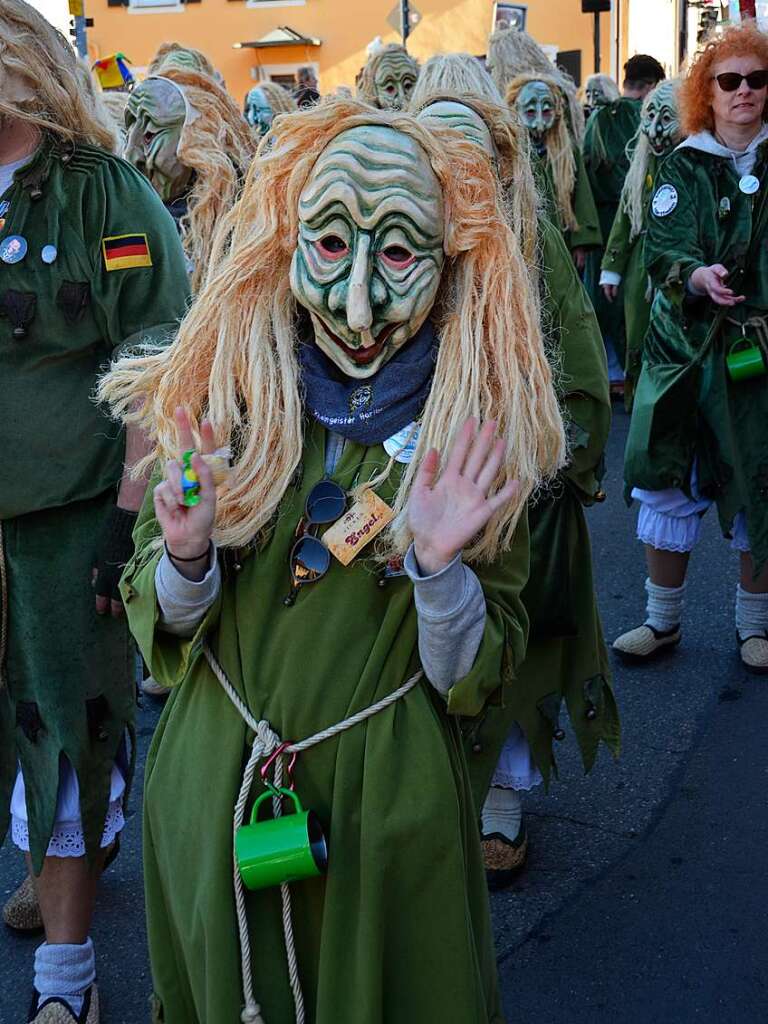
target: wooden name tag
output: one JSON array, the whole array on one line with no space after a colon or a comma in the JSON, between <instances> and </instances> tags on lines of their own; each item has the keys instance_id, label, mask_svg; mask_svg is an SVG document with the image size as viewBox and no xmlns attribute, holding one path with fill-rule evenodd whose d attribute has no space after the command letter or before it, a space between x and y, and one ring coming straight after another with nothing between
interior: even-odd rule
<instances>
[{"instance_id":1,"label":"wooden name tag","mask_svg":"<svg viewBox=\"0 0 768 1024\"><path fill-rule=\"evenodd\" d=\"M394 519L394 511L370 488L353 505L323 536L323 542L337 559L344 565L349 565L359 552L383 530Z\"/></svg>"}]
</instances>

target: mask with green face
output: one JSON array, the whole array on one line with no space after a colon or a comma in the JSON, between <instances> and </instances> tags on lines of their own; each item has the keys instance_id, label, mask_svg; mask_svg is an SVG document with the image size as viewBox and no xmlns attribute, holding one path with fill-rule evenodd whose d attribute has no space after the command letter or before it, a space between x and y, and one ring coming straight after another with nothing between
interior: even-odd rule
<instances>
[{"instance_id":1,"label":"mask with green face","mask_svg":"<svg viewBox=\"0 0 768 1024\"><path fill-rule=\"evenodd\" d=\"M534 143L538 146L542 145L546 135L555 124L557 114L556 101L551 89L545 82L537 81L529 81L521 88L517 98L516 105L519 118L530 133Z\"/></svg>"},{"instance_id":2,"label":"mask with green face","mask_svg":"<svg viewBox=\"0 0 768 1024\"><path fill-rule=\"evenodd\" d=\"M254 87L249 91L246 102L245 115L248 122L252 127L256 128L260 135L264 136L270 130L274 117L274 113L264 91L258 87Z\"/></svg>"},{"instance_id":3,"label":"mask with green face","mask_svg":"<svg viewBox=\"0 0 768 1024\"><path fill-rule=\"evenodd\" d=\"M498 159L498 154L491 133L482 117L474 110L465 104L458 101L448 100L437 100L421 110L418 115L418 119L435 118L447 126L458 131L469 141L477 144L494 160Z\"/></svg>"},{"instance_id":4,"label":"mask with green face","mask_svg":"<svg viewBox=\"0 0 768 1024\"><path fill-rule=\"evenodd\" d=\"M377 106L381 109L401 110L407 107L418 76L418 67L413 59L405 52L386 53L380 60L374 74L374 83Z\"/></svg>"},{"instance_id":5,"label":"mask with green face","mask_svg":"<svg viewBox=\"0 0 768 1024\"><path fill-rule=\"evenodd\" d=\"M435 303L443 265L444 216L442 190L425 152L408 135L383 126L360 126L341 133L323 151L310 174L299 200L299 237L291 268L291 287L297 302L311 313L316 344L347 377L364 379L371 376L419 331Z\"/></svg>"},{"instance_id":6,"label":"mask with green face","mask_svg":"<svg viewBox=\"0 0 768 1024\"><path fill-rule=\"evenodd\" d=\"M641 118L641 129L648 139L653 153L659 157L667 155L680 141L681 134L675 87L672 82L664 82L651 93L644 106Z\"/></svg>"},{"instance_id":7,"label":"mask with green face","mask_svg":"<svg viewBox=\"0 0 768 1024\"><path fill-rule=\"evenodd\" d=\"M607 105L610 101L605 92L601 82L591 82L586 86L585 93L585 116L589 116L594 110L601 106Z\"/></svg>"},{"instance_id":8,"label":"mask with green face","mask_svg":"<svg viewBox=\"0 0 768 1024\"><path fill-rule=\"evenodd\" d=\"M127 136L124 157L146 176L164 202L170 202L182 196L188 191L194 172L179 161L177 153L183 129L188 118L188 106L182 89L169 79L155 77L147 79L134 88L130 95L125 113Z\"/></svg>"}]
</instances>

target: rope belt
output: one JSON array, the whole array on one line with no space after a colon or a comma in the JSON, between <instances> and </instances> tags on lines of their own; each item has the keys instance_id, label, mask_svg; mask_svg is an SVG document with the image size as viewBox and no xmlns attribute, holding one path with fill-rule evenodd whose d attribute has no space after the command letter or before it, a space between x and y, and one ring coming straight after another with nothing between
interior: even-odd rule
<instances>
[{"instance_id":1,"label":"rope belt","mask_svg":"<svg viewBox=\"0 0 768 1024\"><path fill-rule=\"evenodd\" d=\"M270 756L281 744L281 740L266 720L256 720L232 686L223 669L207 644L203 643L202 651L211 669L229 699L241 717L255 734L251 753L245 768L233 816L233 878L242 967L244 1007L241 1016L242 1024L266 1024L254 996L249 934L245 905L244 887L234 852L235 837L244 820L245 809L258 762ZM378 702L346 719L303 740L282 747L285 754L297 754L313 747L372 717L393 704L412 690L423 677L423 671L419 670L399 688ZM299 977L292 923L289 885L284 882L281 886L282 917L290 984L294 1000L296 1024L305 1024L305 1011ZM278 757L275 766L274 786L279 789L282 779L282 760ZM282 813L281 800L276 796L273 801L273 812L276 817Z\"/></svg>"}]
</instances>

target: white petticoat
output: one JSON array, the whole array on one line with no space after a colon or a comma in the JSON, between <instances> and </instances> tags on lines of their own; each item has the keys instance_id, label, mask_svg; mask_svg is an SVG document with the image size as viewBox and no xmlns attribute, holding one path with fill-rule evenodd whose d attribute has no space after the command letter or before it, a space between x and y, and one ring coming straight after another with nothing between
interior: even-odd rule
<instances>
[{"instance_id":1,"label":"white petticoat","mask_svg":"<svg viewBox=\"0 0 768 1024\"><path fill-rule=\"evenodd\" d=\"M512 727L503 748L492 779L492 786L497 787L528 791L542 783L543 779L532 758L529 743L519 726L515 723Z\"/></svg>"},{"instance_id":2,"label":"white petticoat","mask_svg":"<svg viewBox=\"0 0 768 1024\"><path fill-rule=\"evenodd\" d=\"M633 488L631 496L641 503L637 522L637 536L640 541L659 550L687 553L693 550L698 542L703 516L714 502L700 496L696 484L695 467L691 483L692 497L688 497L681 489L673 488L656 491ZM743 553L750 551L745 514L741 512L735 517L732 527L731 549Z\"/></svg>"},{"instance_id":3,"label":"white petticoat","mask_svg":"<svg viewBox=\"0 0 768 1024\"><path fill-rule=\"evenodd\" d=\"M80 791L76 774L68 758L62 756L60 762L60 775L54 827L46 856L59 857L78 857L86 855L80 809ZM102 848L109 846L124 827L123 800L125 789L125 780L117 766L113 765L111 776L110 797L101 843ZM13 841L22 851L29 851L28 821L26 803L26 794L22 772L19 766L11 801L11 832Z\"/></svg>"}]
</instances>

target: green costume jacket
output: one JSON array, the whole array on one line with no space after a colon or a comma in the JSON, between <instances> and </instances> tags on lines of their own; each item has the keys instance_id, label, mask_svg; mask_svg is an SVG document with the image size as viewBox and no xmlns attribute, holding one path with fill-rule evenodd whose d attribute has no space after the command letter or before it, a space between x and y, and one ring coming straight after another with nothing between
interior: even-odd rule
<instances>
[{"instance_id":1,"label":"green costume jacket","mask_svg":"<svg viewBox=\"0 0 768 1024\"><path fill-rule=\"evenodd\" d=\"M237 1020L241 1009L240 961L232 884L232 816L250 737L199 651L205 638L254 717L266 719L283 739L302 739L367 707L398 688L419 666L416 611L410 579L400 576L378 586L379 569L365 550L347 569L334 560L326 577L302 589L292 609L282 603L290 588L288 557L309 490L324 477L325 430L316 423L307 426L300 482L287 491L271 531L254 550L220 554L224 575L221 596L191 640L181 640L159 628L155 584L158 527L148 499L136 530L137 552L122 581L130 627L157 681L174 686L148 755L144 815L148 932L158 1011L169 1024L206 1024ZM502 1024L489 911L476 818L457 719L481 713L488 700L505 700L525 651L527 620L520 595L528 574L528 530L523 519L511 550L494 564L476 567L488 603L485 632L472 672L453 686L446 703L426 680L392 707L298 757L295 788L305 805L317 812L329 837L328 876L292 885L294 927L308 1024L423 1024L426 1020ZM294 1020L282 932L279 889L246 894L253 949L254 990L268 1024ZM383 449L348 442L332 477L346 489L373 477L389 461ZM403 469L398 464L377 493L390 502Z\"/></svg>"},{"instance_id":2,"label":"green costume jacket","mask_svg":"<svg viewBox=\"0 0 768 1024\"><path fill-rule=\"evenodd\" d=\"M691 138L666 159L660 171L645 246L646 261L655 292L625 460L625 477L628 488L658 489L689 486L692 463L697 460L700 493L716 500L723 532L729 531L736 513L744 509L751 548L758 570L768 561L768 459L765 426L768 421L768 382L766 376L734 382L729 376L725 360L732 346L742 338L741 323L768 316L768 250L764 231L742 275L739 269L750 245L756 206L767 187L768 142L760 145L754 172L763 185L754 197L743 194L732 160L693 148ZM744 303L726 311L726 319L714 338L707 338L718 310L708 299L686 295L686 285L695 268L722 262L731 272L730 284L747 297ZM751 325L745 328L746 336L765 347L765 330Z\"/></svg>"},{"instance_id":3,"label":"green costume jacket","mask_svg":"<svg viewBox=\"0 0 768 1024\"><path fill-rule=\"evenodd\" d=\"M639 129L641 101L622 97L614 102L600 107L592 114L587 123L583 149L585 166L597 209L603 242L608 238L618 211L622 188L629 168L627 147ZM585 285L592 300L603 335L610 338L623 364L625 360L626 335L621 301L608 302L599 285L602 252L591 252L588 257L585 275Z\"/></svg>"},{"instance_id":4,"label":"green costume jacket","mask_svg":"<svg viewBox=\"0 0 768 1024\"><path fill-rule=\"evenodd\" d=\"M91 399L98 375L121 348L144 340L160 343L186 309L188 287L182 252L172 220L147 182L132 166L100 149L84 145L66 146L47 139L0 199L7 206L0 231L0 251L15 238L27 254L17 262L0 261L0 524L6 572L4 603L9 623L4 685L0 684L0 840L7 829L10 794L19 760L26 784L31 850L36 871L40 867L54 821L60 754L67 754L79 777L86 848L91 856L98 850L109 796L111 766L133 715L135 667L125 623L95 616L91 576L103 530L123 471L124 436Z\"/></svg>"},{"instance_id":5,"label":"green costume jacket","mask_svg":"<svg viewBox=\"0 0 768 1024\"><path fill-rule=\"evenodd\" d=\"M625 402L628 412L632 408L635 390L641 367L643 348L650 318L651 296L648 276L645 265L645 241L649 208L658 165L657 157L650 153L643 193L644 227L638 235L632 238L629 217L623 209L619 208L608 238L601 269L622 275L621 292L612 305L618 305L623 297L623 310L626 327Z\"/></svg>"},{"instance_id":6,"label":"green costume jacket","mask_svg":"<svg viewBox=\"0 0 768 1024\"><path fill-rule=\"evenodd\" d=\"M574 212L579 228L573 232L565 230L560 220L551 168L545 154L542 158L533 147L531 151L534 170L539 188L544 199L547 218L560 229L570 250L580 247L592 248L601 246L603 241L597 211L584 165L583 156L578 146L573 142L576 164L576 183L572 199Z\"/></svg>"},{"instance_id":7,"label":"green costume jacket","mask_svg":"<svg viewBox=\"0 0 768 1024\"><path fill-rule=\"evenodd\" d=\"M594 589L590 538L583 510L600 497L604 450L610 429L611 413L605 353L595 315L559 231L547 221L541 223L544 304L550 357L554 369L570 443L570 463L549 490L530 505L531 573L522 595L531 624L526 657L502 707L489 706L481 718L466 725L465 736L476 802L480 810L501 750L514 721L522 727L539 770L548 783L554 763L553 741L562 724L563 701L580 747L585 770L591 770L601 739L617 755L620 742L619 718L611 686L610 668Z\"/></svg>"}]
</instances>

